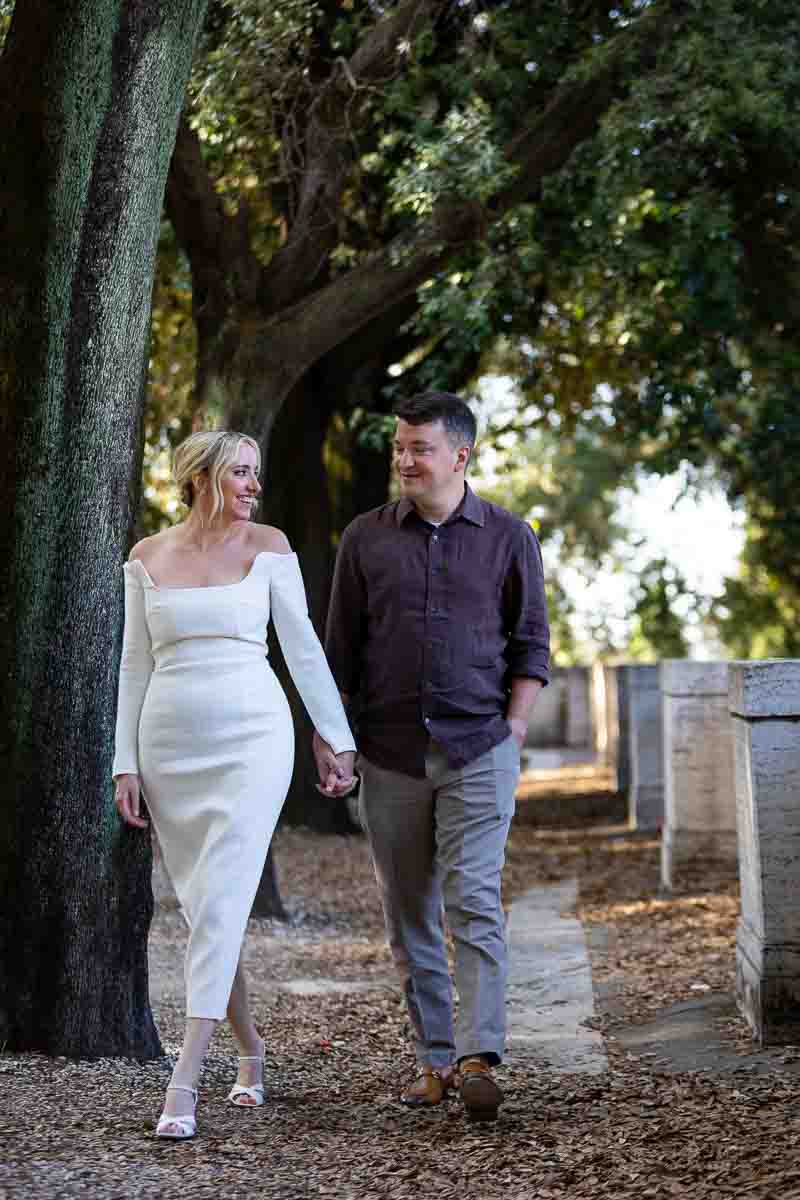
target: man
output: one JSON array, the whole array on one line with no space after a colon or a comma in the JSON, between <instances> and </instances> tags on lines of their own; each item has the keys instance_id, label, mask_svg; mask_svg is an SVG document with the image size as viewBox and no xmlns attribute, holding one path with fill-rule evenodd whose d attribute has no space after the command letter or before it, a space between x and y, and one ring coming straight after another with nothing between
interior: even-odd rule
<instances>
[{"instance_id":1,"label":"man","mask_svg":"<svg viewBox=\"0 0 800 1200\"><path fill-rule=\"evenodd\" d=\"M402 498L356 518L345 530L338 553L326 635L327 658L346 703L357 698L362 818L370 844L394 961L402 975L419 1068L417 1079L400 1095L405 1105L437 1105L451 1087L457 1087L469 1117L493 1120L503 1096L490 1071L504 1054L506 953L500 879L520 765L520 750L536 696L548 679L548 630L539 544L527 523L479 497L464 482L475 441L476 421L466 403L448 393L428 393L399 403L393 456ZM442 907L455 944L455 975L460 1004L455 1030ZM316 740L321 775L325 745Z\"/></svg>"}]
</instances>

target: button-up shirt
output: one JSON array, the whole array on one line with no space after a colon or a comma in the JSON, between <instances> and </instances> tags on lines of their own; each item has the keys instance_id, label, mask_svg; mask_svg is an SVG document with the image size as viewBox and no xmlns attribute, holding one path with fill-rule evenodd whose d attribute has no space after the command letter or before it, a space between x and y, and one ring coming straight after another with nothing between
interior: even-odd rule
<instances>
[{"instance_id":1,"label":"button-up shirt","mask_svg":"<svg viewBox=\"0 0 800 1200\"><path fill-rule=\"evenodd\" d=\"M426 753L431 737L444 746L450 766L463 766L510 736L506 713L512 677L531 677L548 683L549 638L540 547L532 530L523 520L467 489L459 507L439 527L426 522L407 499L391 502L356 518L344 531L338 552L326 633L326 653L340 691L355 699L356 736L360 751L378 766L424 778Z\"/></svg>"}]
</instances>

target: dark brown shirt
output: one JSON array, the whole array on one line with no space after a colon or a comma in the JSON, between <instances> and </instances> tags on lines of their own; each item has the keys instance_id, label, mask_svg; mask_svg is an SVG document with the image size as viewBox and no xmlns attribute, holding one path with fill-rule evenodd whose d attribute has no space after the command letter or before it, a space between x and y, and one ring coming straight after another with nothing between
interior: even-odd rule
<instances>
[{"instance_id":1,"label":"dark brown shirt","mask_svg":"<svg viewBox=\"0 0 800 1200\"><path fill-rule=\"evenodd\" d=\"M444 745L451 767L463 766L510 736L505 716L512 676L533 677L548 683L549 638L540 547L527 523L466 488L462 504L437 528L421 518L409 500L391 502L356 518L345 530L338 553L326 634L326 653L339 690L356 699L356 734L360 751L376 765L424 778L426 750L431 737Z\"/></svg>"}]
</instances>

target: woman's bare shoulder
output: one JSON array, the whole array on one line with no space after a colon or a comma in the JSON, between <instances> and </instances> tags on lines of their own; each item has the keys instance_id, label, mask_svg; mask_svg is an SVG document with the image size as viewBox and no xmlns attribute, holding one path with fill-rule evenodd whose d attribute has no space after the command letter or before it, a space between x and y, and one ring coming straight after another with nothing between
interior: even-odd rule
<instances>
[{"instance_id":1,"label":"woman's bare shoulder","mask_svg":"<svg viewBox=\"0 0 800 1200\"><path fill-rule=\"evenodd\" d=\"M280 554L289 554L293 552L287 537L282 531L273 526L253 524L249 531L250 541L255 553L269 552Z\"/></svg>"},{"instance_id":2,"label":"woman's bare shoulder","mask_svg":"<svg viewBox=\"0 0 800 1200\"><path fill-rule=\"evenodd\" d=\"M137 542L132 548L129 554L129 561L139 560L146 568L153 557L169 547L174 538L174 530L170 528L144 538Z\"/></svg>"}]
</instances>

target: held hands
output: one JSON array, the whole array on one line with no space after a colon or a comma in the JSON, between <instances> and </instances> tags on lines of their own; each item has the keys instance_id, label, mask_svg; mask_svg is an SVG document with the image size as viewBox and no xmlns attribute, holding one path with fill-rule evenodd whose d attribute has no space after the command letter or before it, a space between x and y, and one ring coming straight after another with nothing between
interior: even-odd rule
<instances>
[{"instance_id":1,"label":"held hands","mask_svg":"<svg viewBox=\"0 0 800 1200\"><path fill-rule=\"evenodd\" d=\"M354 774L354 753L349 751L336 755L328 743L326 743L315 730L313 737L312 746L320 781L317 787L320 792L331 797L337 797L345 795L351 791L356 781Z\"/></svg>"},{"instance_id":2,"label":"held hands","mask_svg":"<svg viewBox=\"0 0 800 1200\"><path fill-rule=\"evenodd\" d=\"M120 774L115 781L115 803L122 820L129 825L140 828L148 828L148 822L141 815L141 794L139 777L135 774Z\"/></svg>"}]
</instances>

